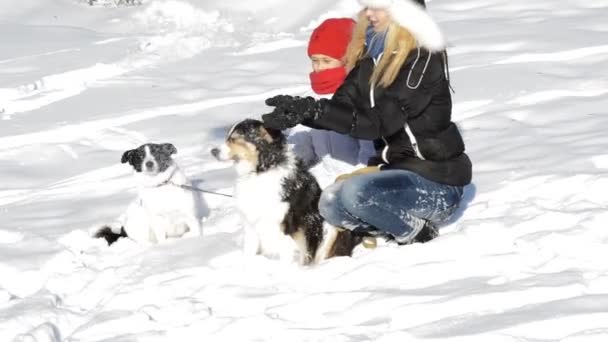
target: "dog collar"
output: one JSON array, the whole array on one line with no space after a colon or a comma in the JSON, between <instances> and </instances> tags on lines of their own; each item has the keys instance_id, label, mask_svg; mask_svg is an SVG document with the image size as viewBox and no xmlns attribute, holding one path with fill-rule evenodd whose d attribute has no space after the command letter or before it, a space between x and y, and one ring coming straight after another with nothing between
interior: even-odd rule
<instances>
[{"instance_id":1,"label":"dog collar","mask_svg":"<svg viewBox=\"0 0 608 342\"><path fill-rule=\"evenodd\" d=\"M159 187L170 184L174 184L172 181L173 176L174 176L177 171L177 168L175 167L174 166L173 170L167 179L160 183L159 183L153 187Z\"/></svg>"}]
</instances>

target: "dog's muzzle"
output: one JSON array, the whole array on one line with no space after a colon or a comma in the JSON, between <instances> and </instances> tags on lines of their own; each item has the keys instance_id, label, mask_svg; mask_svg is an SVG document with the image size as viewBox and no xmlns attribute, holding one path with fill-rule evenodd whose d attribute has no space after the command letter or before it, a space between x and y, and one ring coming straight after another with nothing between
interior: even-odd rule
<instances>
[{"instance_id":1,"label":"dog's muzzle","mask_svg":"<svg viewBox=\"0 0 608 342\"><path fill-rule=\"evenodd\" d=\"M211 152L212 156L213 156L217 159L219 159L220 149L218 148L212 148L210 152Z\"/></svg>"}]
</instances>

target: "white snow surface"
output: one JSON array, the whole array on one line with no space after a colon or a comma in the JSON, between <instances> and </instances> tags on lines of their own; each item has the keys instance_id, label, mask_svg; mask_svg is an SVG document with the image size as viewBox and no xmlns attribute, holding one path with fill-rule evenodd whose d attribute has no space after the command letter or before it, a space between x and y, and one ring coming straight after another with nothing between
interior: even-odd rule
<instances>
[{"instance_id":1,"label":"white snow surface","mask_svg":"<svg viewBox=\"0 0 608 342\"><path fill-rule=\"evenodd\" d=\"M0 0L0 341L34 342L227 341L330 341L603 342L608 340L608 31L608 2L604 0L433 0L427 5L448 38L455 119L461 129L475 170L458 217L433 242L402 247L382 242L376 250L357 249L353 258L336 258L308 268L259 257L245 260L241 255L242 223L229 197L205 195L211 212L203 224L203 235L154 246L140 246L125 238L110 247L90 237L91 232L119 216L136 194L131 168L119 162L123 151L147 142L171 142L178 148L177 163L202 188L230 194L235 171L210 157L209 148L220 144L227 130L235 121L268 112L263 99L275 94L303 94L309 89L305 47L311 29L327 16L355 16L357 1L246 1L144 0L140 6L114 5L118 2L100 1L91 6L81 0Z\"/></svg>"}]
</instances>

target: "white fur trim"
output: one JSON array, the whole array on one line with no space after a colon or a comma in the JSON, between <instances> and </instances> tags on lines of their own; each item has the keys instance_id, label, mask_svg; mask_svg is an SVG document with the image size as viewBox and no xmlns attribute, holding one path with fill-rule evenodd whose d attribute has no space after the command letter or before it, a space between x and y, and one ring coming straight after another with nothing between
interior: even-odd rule
<instances>
[{"instance_id":1,"label":"white fur trim","mask_svg":"<svg viewBox=\"0 0 608 342\"><path fill-rule=\"evenodd\" d=\"M366 7L383 8L387 8L395 1L391 0L358 0L359 4Z\"/></svg>"},{"instance_id":2,"label":"white fur trim","mask_svg":"<svg viewBox=\"0 0 608 342\"><path fill-rule=\"evenodd\" d=\"M411 32L418 42L420 46L424 47L432 51L440 51L446 48L445 40L439 27L425 9L416 2L412 0L358 0L359 4L366 7L373 7L386 9L392 19Z\"/></svg>"}]
</instances>

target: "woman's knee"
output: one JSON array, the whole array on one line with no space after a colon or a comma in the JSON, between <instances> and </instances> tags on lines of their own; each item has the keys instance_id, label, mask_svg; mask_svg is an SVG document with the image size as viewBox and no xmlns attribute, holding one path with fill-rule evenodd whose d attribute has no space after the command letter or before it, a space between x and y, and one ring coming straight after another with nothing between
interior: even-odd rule
<instances>
[{"instance_id":1,"label":"woman's knee","mask_svg":"<svg viewBox=\"0 0 608 342\"><path fill-rule=\"evenodd\" d=\"M373 184L366 180L366 175L348 179L344 181L340 191L337 195L338 199L345 210L357 217L361 217L361 212L366 207L372 204L371 201L374 193Z\"/></svg>"},{"instance_id":2,"label":"woman's knee","mask_svg":"<svg viewBox=\"0 0 608 342\"><path fill-rule=\"evenodd\" d=\"M342 225L345 220L349 220L354 217L360 217L365 205L364 200L365 196L358 192L362 189L360 183L351 178L331 185L324 190L320 198L318 208L322 217L330 223L336 225Z\"/></svg>"},{"instance_id":3,"label":"woman's knee","mask_svg":"<svg viewBox=\"0 0 608 342\"><path fill-rule=\"evenodd\" d=\"M318 208L321 216L331 223L338 210L340 210L341 205L338 199L339 194L341 190L340 184L333 184L324 189L319 200Z\"/></svg>"}]
</instances>

